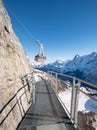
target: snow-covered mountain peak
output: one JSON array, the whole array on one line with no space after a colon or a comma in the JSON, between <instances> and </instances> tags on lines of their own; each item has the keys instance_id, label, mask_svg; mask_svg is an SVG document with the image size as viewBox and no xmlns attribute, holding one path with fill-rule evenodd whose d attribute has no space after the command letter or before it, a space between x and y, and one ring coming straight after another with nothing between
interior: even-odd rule
<instances>
[{"instance_id":1,"label":"snow-covered mountain peak","mask_svg":"<svg viewBox=\"0 0 97 130\"><path fill-rule=\"evenodd\" d=\"M79 77L77 78L81 78L83 76L81 76L83 73L84 77L85 78L90 80L87 81L94 81L94 78L96 82L94 83L97 83L97 73L93 73L96 72L97 72L97 52L92 52L91 54L82 56L78 55L79 54L75 55L75 56L72 60L68 60L64 61L60 60L56 60L55 62L42 66L41 66L37 69L40 69L44 71L52 70L53 71L64 73L71 74L72 76L72 74L77 77L78 75Z\"/></svg>"},{"instance_id":2,"label":"snow-covered mountain peak","mask_svg":"<svg viewBox=\"0 0 97 130\"><path fill-rule=\"evenodd\" d=\"M80 55L78 54L76 54L73 60L74 60L80 57Z\"/></svg>"},{"instance_id":3,"label":"snow-covered mountain peak","mask_svg":"<svg viewBox=\"0 0 97 130\"><path fill-rule=\"evenodd\" d=\"M60 64L64 62L65 61L60 60L56 60L55 63L60 63Z\"/></svg>"},{"instance_id":4,"label":"snow-covered mountain peak","mask_svg":"<svg viewBox=\"0 0 97 130\"><path fill-rule=\"evenodd\" d=\"M56 60L56 61L52 63L52 64L56 65L61 64L64 62L60 60Z\"/></svg>"},{"instance_id":5,"label":"snow-covered mountain peak","mask_svg":"<svg viewBox=\"0 0 97 130\"><path fill-rule=\"evenodd\" d=\"M92 52L89 56L93 58L97 57L97 53L96 52Z\"/></svg>"}]
</instances>

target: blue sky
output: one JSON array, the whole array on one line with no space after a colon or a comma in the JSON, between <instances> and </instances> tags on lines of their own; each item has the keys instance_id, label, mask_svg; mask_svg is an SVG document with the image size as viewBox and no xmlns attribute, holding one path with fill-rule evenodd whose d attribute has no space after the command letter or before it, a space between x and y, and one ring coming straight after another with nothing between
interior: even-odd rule
<instances>
[{"instance_id":1,"label":"blue sky","mask_svg":"<svg viewBox=\"0 0 97 130\"><path fill-rule=\"evenodd\" d=\"M64 60L73 58L75 54L84 55L88 54L94 51L97 52L97 0L11 0L3 0L6 8L11 18L12 25L20 41L31 61L33 61L34 57L34 56L38 54L39 48L35 41L36 40L38 39L44 46L44 53L47 58L48 63L57 59L62 59Z\"/></svg>"}]
</instances>

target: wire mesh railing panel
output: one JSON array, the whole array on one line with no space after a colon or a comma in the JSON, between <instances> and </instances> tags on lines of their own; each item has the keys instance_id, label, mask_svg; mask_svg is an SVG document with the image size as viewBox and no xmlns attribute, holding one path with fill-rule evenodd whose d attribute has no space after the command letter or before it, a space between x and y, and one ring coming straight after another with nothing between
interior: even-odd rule
<instances>
[{"instance_id":1,"label":"wire mesh railing panel","mask_svg":"<svg viewBox=\"0 0 97 130\"><path fill-rule=\"evenodd\" d=\"M88 126L92 128L93 126L91 125L96 124L95 127L96 129L97 127L97 85L92 84L87 82L71 76L63 74L53 72L49 72L50 76L51 84L53 84L54 89L62 105L71 119L73 123L74 123L76 127L80 127L80 125L82 129L84 128L80 121L82 116L82 120L84 120L83 124L86 123L87 128L86 128L87 130ZM83 114L83 116L81 115ZM90 114L90 118L89 116Z\"/></svg>"}]
</instances>

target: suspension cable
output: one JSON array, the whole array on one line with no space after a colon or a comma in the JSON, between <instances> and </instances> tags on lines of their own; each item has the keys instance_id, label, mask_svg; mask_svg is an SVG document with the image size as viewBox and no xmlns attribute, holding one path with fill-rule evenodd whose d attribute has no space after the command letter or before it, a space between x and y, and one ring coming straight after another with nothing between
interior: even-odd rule
<instances>
[{"instance_id":1,"label":"suspension cable","mask_svg":"<svg viewBox=\"0 0 97 130\"><path fill-rule=\"evenodd\" d=\"M3 3L7 6L6 7L16 20L23 28L31 38L32 39L35 41L35 39L36 39L34 35L32 35L32 34L24 24L16 15L12 9L10 9L6 3L6 2Z\"/></svg>"}]
</instances>

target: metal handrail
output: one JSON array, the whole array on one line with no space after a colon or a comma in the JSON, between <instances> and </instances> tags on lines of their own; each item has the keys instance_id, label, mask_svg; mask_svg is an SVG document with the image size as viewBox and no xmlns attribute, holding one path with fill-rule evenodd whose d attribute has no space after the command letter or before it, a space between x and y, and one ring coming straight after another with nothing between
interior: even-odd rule
<instances>
[{"instance_id":1,"label":"metal handrail","mask_svg":"<svg viewBox=\"0 0 97 130\"><path fill-rule=\"evenodd\" d=\"M77 125L78 97L77 97L79 92L81 92L87 96L91 99L97 102L97 99L94 98L94 97L91 96L80 89L80 87L85 87L85 86L82 86L82 83L86 85L88 85L86 88L88 88L88 86L91 86L92 88L91 89L93 89L94 88L95 90L97 90L97 85L88 82L75 77L69 75L63 74L62 73L57 73L53 71L48 71L48 74L49 76L48 76L50 79L51 80L51 83L56 82L56 83L54 84L55 85L55 89L57 88L58 89L58 83L57 82L60 80L61 81L62 80L63 81L65 82L64 80L61 79L61 80L58 77L60 75L60 76L63 76L67 78L72 79L72 84L71 84L72 85L72 91L71 91L71 102L70 102L71 105L70 105L70 112L68 112L66 109L67 109L65 105L58 95L58 90L55 90L56 94L62 105L70 118L71 120L75 124L75 127L78 127L78 124ZM54 77L55 81L52 80L53 77ZM57 84L57 87L56 87ZM53 86L51 85L51 86ZM65 107L64 106L65 106Z\"/></svg>"},{"instance_id":2,"label":"metal handrail","mask_svg":"<svg viewBox=\"0 0 97 130\"><path fill-rule=\"evenodd\" d=\"M97 85L91 83L83 80L76 77L64 74L60 73L57 73L57 75L59 75L69 78L74 79L75 77L75 80L79 81L93 87L96 89L97 89ZM48 71L48 73L51 73L56 74L56 72L52 71Z\"/></svg>"},{"instance_id":3,"label":"metal handrail","mask_svg":"<svg viewBox=\"0 0 97 130\"><path fill-rule=\"evenodd\" d=\"M27 83L21 87L12 97L13 98L9 99L9 101L4 105L0 111L0 115L2 112L6 107L14 98L15 96L16 98L16 96L27 84ZM27 76L26 74L23 78ZM31 80L30 78L29 82ZM28 75L29 75L29 74L28 73Z\"/></svg>"},{"instance_id":4,"label":"metal handrail","mask_svg":"<svg viewBox=\"0 0 97 130\"><path fill-rule=\"evenodd\" d=\"M9 99L9 101L4 105L0 111L0 114L4 113L3 112L6 108L11 102L11 101L15 99L16 96L17 98L18 93L28 85L27 81L24 85L23 83L23 86L18 90L17 91L12 97L13 98ZM7 113L3 118L0 123L0 125L3 123L10 113L14 108L17 104L19 102L17 101L16 101L13 106ZM25 77L25 79L29 77L27 76L34 74L32 73L28 73L30 74L26 74L23 78L22 76L23 80ZM28 88L27 88L24 93L22 93L19 97L19 98L25 94L26 92L27 90L28 92ZM32 76L28 81L29 83L32 79Z\"/></svg>"}]
</instances>

